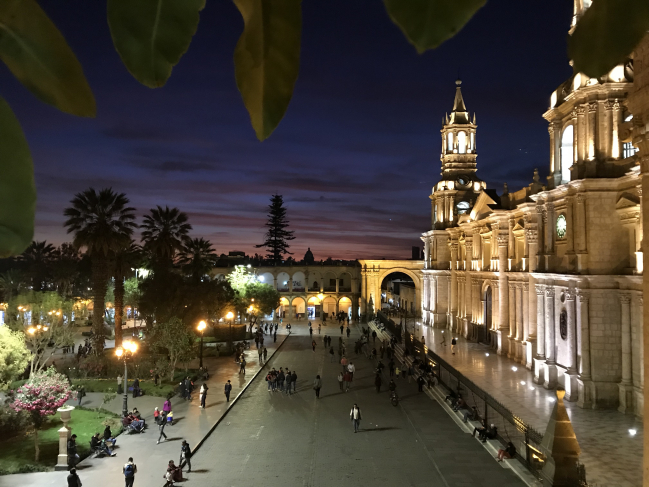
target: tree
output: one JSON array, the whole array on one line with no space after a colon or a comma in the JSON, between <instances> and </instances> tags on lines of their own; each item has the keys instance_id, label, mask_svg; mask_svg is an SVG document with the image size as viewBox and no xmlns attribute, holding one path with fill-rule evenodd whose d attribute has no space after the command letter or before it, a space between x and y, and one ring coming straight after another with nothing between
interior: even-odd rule
<instances>
[{"instance_id":1,"label":"tree","mask_svg":"<svg viewBox=\"0 0 649 487\"><path fill-rule=\"evenodd\" d=\"M78 250L70 243L63 243L60 247L56 248L52 255L50 263L51 275L51 281L58 293L65 298L73 298L75 283L79 283L80 267L81 257Z\"/></svg>"},{"instance_id":2,"label":"tree","mask_svg":"<svg viewBox=\"0 0 649 487\"><path fill-rule=\"evenodd\" d=\"M30 362L30 353L25 343L25 338L22 333L10 330L7 326L0 326L0 389L6 387L7 384L15 380L23 374Z\"/></svg>"},{"instance_id":3,"label":"tree","mask_svg":"<svg viewBox=\"0 0 649 487\"><path fill-rule=\"evenodd\" d=\"M40 291L47 289L50 267L50 263L55 253L55 247L45 241L33 241L30 245L20 257L20 259L25 265L26 276L31 280L31 286L34 291Z\"/></svg>"},{"instance_id":4,"label":"tree","mask_svg":"<svg viewBox=\"0 0 649 487\"><path fill-rule=\"evenodd\" d=\"M74 343L72 329L69 325L72 319L73 301L62 298L58 293L52 291L44 292L37 292L31 291L19 295L8 303L7 322L8 326L24 335L24 341L31 352L30 357L30 376L44 368L51 357L57 349Z\"/></svg>"},{"instance_id":5,"label":"tree","mask_svg":"<svg viewBox=\"0 0 649 487\"><path fill-rule=\"evenodd\" d=\"M173 380L175 368L178 360L184 360L188 355L194 351L195 345L195 334L191 332L182 320L176 317L173 317L165 321L157 322L154 331L151 341L153 347L158 350L164 350L168 353L170 366L171 367L170 380Z\"/></svg>"},{"instance_id":6,"label":"tree","mask_svg":"<svg viewBox=\"0 0 649 487\"><path fill-rule=\"evenodd\" d=\"M268 207L268 222L265 224L268 229L265 236L265 241L261 244L256 246L256 248L266 248L267 254L265 256L275 264L281 263L284 254L292 254L288 250L290 247L287 241L294 240L293 231L287 230L289 223L286 217L286 209L283 205L283 196L275 194L271 198L271 203Z\"/></svg>"},{"instance_id":7,"label":"tree","mask_svg":"<svg viewBox=\"0 0 649 487\"><path fill-rule=\"evenodd\" d=\"M0 290L5 301L9 301L21 291L25 286L24 276L22 272L17 269L10 269L0 275Z\"/></svg>"},{"instance_id":8,"label":"tree","mask_svg":"<svg viewBox=\"0 0 649 487\"><path fill-rule=\"evenodd\" d=\"M244 266L236 266L233 272L228 275L227 279L235 293L235 297L233 303L235 308L240 315L248 314L251 328L256 322L259 315L262 314L268 315L279 306L280 294L273 286L259 282L255 274L251 272Z\"/></svg>"},{"instance_id":9,"label":"tree","mask_svg":"<svg viewBox=\"0 0 649 487\"><path fill-rule=\"evenodd\" d=\"M39 443L38 432L46 416L54 415L57 411L71 396L72 392L67 379L64 375L57 373L53 367L35 374L22 386L15 393L11 408L18 412L24 411L28 413L34 429L35 461L39 461Z\"/></svg>"},{"instance_id":10,"label":"tree","mask_svg":"<svg viewBox=\"0 0 649 487\"><path fill-rule=\"evenodd\" d=\"M132 277L125 280L124 285L124 306L129 307L133 310L133 315L135 320L136 309L139 312L140 301L141 297L140 283L137 277Z\"/></svg>"},{"instance_id":11,"label":"tree","mask_svg":"<svg viewBox=\"0 0 649 487\"><path fill-rule=\"evenodd\" d=\"M127 247L118 250L111 255L111 263L114 279L114 300L115 322L115 347L120 346L122 342L122 326L124 310L125 284L125 277L132 272L132 269L139 266L141 259L141 249L132 240Z\"/></svg>"},{"instance_id":12,"label":"tree","mask_svg":"<svg viewBox=\"0 0 649 487\"><path fill-rule=\"evenodd\" d=\"M188 239L188 233L191 229L186 213L182 212L177 208L162 207L158 206L150 210L149 214L145 215L141 227L143 229L142 238L144 250L149 253L155 271L171 268L177 253L182 251Z\"/></svg>"},{"instance_id":13,"label":"tree","mask_svg":"<svg viewBox=\"0 0 649 487\"><path fill-rule=\"evenodd\" d=\"M182 267L185 274L191 276L194 281L199 281L204 278L215 265L217 257L210 241L203 238L195 238L187 241L180 253L178 262Z\"/></svg>"},{"instance_id":14,"label":"tree","mask_svg":"<svg viewBox=\"0 0 649 487\"><path fill-rule=\"evenodd\" d=\"M94 349L96 353L101 353L104 345L104 324L105 298L109 277L109 259L110 255L128 246L135 227L135 221L134 209L128 206L129 201L124 193L116 193L110 188L103 189L98 192L91 188L78 194L71 201L72 206L64 210L64 215L68 218L64 224L67 228L68 233L74 233L73 245L78 249L86 248L92 264L93 312Z\"/></svg>"}]
</instances>

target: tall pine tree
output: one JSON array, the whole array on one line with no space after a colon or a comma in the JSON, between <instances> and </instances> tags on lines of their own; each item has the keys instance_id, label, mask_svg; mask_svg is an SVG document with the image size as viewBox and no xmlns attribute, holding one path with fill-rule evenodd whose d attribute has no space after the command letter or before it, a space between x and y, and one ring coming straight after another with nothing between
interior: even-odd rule
<instances>
[{"instance_id":1,"label":"tall pine tree","mask_svg":"<svg viewBox=\"0 0 649 487\"><path fill-rule=\"evenodd\" d=\"M261 244L256 246L256 248L266 248L267 253L265 257L269 259L275 264L281 263L284 254L292 254L288 250L290 247L287 241L294 240L293 231L287 230L289 223L286 217L286 209L283 204L283 196L276 194L271 197L271 202L269 206L268 222L266 223L267 231L265 237L265 241Z\"/></svg>"}]
</instances>

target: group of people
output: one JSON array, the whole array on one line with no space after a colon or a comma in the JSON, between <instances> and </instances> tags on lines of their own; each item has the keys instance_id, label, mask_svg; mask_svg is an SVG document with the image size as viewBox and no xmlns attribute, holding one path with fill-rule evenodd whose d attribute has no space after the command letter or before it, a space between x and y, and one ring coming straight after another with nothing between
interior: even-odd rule
<instances>
[{"instance_id":1,"label":"group of people","mask_svg":"<svg viewBox=\"0 0 649 487\"><path fill-rule=\"evenodd\" d=\"M283 367L280 367L278 372L274 367L267 373L266 378L269 392L283 392L288 395L296 392L297 374L295 371L291 372L288 368L285 371Z\"/></svg>"}]
</instances>

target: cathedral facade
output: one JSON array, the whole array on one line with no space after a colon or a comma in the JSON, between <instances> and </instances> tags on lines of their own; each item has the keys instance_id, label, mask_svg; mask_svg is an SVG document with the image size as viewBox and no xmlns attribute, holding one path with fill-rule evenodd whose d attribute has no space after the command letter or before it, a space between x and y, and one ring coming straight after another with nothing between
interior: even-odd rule
<instances>
[{"instance_id":1,"label":"cathedral facade","mask_svg":"<svg viewBox=\"0 0 649 487\"><path fill-rule=\"evenodd\" d=\"M627 106L627 97L633 86L633 66L631 60L596 80L577 72L552 92L548 110L542 115L548 122L550 152L548 181L541 181L536 170L529 186L510 193L506 186L501 194L489 189L477 174L477 119L467 111L458 80L452 113L444 117L441 132L441 180L431 189L431 229L422 235L425 259L422 272L422 320L430 326L443 327L469 339L490 345L496 351L534 371L534 381L548 388L565 387L565 398L587 408L618 408L621 412L643 415L642 279L643 270L640 166L630 136L633 122ZM575 19L580 16L587 4L576 0Z\"/></svg>"}]
</instances>

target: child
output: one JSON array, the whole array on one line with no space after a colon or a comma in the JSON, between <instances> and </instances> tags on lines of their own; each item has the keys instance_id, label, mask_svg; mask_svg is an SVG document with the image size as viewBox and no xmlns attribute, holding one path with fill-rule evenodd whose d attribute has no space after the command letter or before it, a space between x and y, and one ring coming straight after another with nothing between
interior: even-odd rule
<instances>
[{"instance_id":1,"label":"child","mask_svg":"<svg viewBox=\"0 0 649 487\"><path fill-rule=\"evenodd\" d=\"M169 411L169 412L167 415L167 425L170 426L173 424L173 411Z\"/></svg>"},{"instance_id":2,"label":"child","mask_svg":"<svg viewBox=\"0 0 649 487\"><path fill-rule=\"evenodd\" d=\"M154 412L154 419L155 423L159 425L160 423L160 412L158 407L155 407Z\"/></svg>"}]
</instances>

